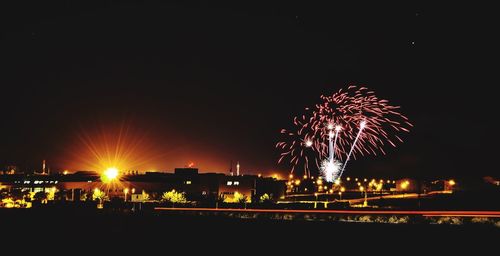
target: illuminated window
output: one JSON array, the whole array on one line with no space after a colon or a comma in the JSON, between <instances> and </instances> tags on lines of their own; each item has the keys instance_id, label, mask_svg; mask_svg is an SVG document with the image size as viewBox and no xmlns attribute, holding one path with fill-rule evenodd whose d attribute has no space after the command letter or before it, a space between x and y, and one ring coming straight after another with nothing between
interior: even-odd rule
<instances>
[{"instance_id":1,"label":"illuminated window","mask_svg":"<svg viewBox=\"0 0 500 256\"><path fill-rule=\"evenodd\" d=\"M186 184L191 184L191 181L186 181Z\"/></svg>"},{"instance_id":2,"label":"illuminated window","mask_svg":"<svg viewBox=\"0 0 500 256\"><path fill-rule=\"evenodd\" d=\"M234 180L233 185L237 186L235 185L239 185L239 181L235 181Z\"/></svg>"},{"instance_id":3,"label":"illuminated window","mask_svg":"<svg viewBox=\"0 0 500 256\"><path fill-rule=\"evenodd\" d=\"M227 181L227 185L230 186L232 185L232 181Z\"/></svg>"}]
</instances>

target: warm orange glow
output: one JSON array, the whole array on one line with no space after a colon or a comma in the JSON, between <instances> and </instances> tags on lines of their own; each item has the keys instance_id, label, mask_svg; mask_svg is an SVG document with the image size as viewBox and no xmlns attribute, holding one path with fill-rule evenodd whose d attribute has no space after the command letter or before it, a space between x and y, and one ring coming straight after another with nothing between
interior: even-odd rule
<instances>
[{"instance_id":1,"label":"warm orange glow","mask_svg":"<svg viewBox=\"0 0 500 256\"><path fill-rule=\"evenodd\" d=\"M153 166L159 166L157 162L163 155L159 149L154 148L156 144L146 136L145 132L137 130L135 125L125 123L118 126L114 125L110 125L105 127L99 126L92 128L88 128L75 135L76 141L72 141L67 151L69 155L63 155L59 161L70 170L77 170L94 171L103 174L109 167L113 167L125 172L129 170L149 170Z\"/></svg>"},{"instance_id":2,"label":"warm orange glow","mask_svg":"<svg viewBox=\"0 0 500 256\"><path fill-rule=\"evenodd\" d=\"M450 180L449 181L449 185L454 186L456 184L454 180L452 179Z\"/></svg>"}]
</instances>

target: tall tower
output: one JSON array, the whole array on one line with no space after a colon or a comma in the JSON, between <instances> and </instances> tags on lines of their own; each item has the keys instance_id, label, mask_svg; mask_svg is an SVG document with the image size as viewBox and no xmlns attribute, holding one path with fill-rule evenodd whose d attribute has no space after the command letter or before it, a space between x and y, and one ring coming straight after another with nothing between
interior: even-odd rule
<instances>
[{"instance_id":1,"label":"tall tower","mask_svg":"<svg viewBox=\"0 0 500 256\"><path fill-rule=\"evenodd\" d=\"M232 159L230 163L230 168L229 172L230 176L234 176L232 168Z\"/></svg>"},{"instance_id":2,"label":"tall tower","mask_svg":"<svg viewBox=\"0 0 500 256\"><path fill-rule=\"evenodd\" d=\"M47 161L43 160L42 165L42 174L45 174L46 168L46 162Z\"/></svg>"},{"instance_id":3,"label":"tall tower","mask_svg":"<svg viewBox=\"0 0 500 256\"><path fill-rule=\"evenodd\" d=\"M240 165L238 160L236 167L237 167L237 176L241 175L240 174Z\"/></svg>"}]
</instances>

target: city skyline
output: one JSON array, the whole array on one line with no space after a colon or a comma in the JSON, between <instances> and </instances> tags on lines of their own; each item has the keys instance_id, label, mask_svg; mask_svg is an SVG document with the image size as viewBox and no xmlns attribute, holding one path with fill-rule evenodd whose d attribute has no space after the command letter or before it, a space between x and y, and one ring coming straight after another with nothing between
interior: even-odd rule
<instances>
[{"instance_id":1,"label":"city skyline","mask_svg":"<svg viewBox=\"0 0 500 256\"><path fill-rule=\"evenodd\" d=\"M67 0L29 1L0 1L0 209L0 235L4 252L40 253L135 255L180 254L262 254L333 253L344 251L360 255L364 250L389 254L438 254L439 249L451 254L456 250L484 255L495 252L500 229L500 177L497 169L497 96L495 88L498 14L497 8L471 3L428 4L421 1L403 1L395 3L338 1L137 1Z\"/></svg>"}]
</instances>

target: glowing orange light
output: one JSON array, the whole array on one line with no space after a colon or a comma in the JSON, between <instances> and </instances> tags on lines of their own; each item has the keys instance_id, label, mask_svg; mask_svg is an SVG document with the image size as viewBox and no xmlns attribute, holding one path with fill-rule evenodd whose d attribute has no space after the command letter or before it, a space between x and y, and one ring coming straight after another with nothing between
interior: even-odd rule
<instances>
[{"instance_id":1,"label":"glowing orange light","mask_svg":"<svg viewBox=\"0 0 500 256\"><path fill-rule=\"evenodd\" d=\"M110 182L114 180L118 177L119 173L118 169L115 167L111 167L107 169L106 169L101 177L102 181L106 183Z\"/></svg>"}]
</instances>

